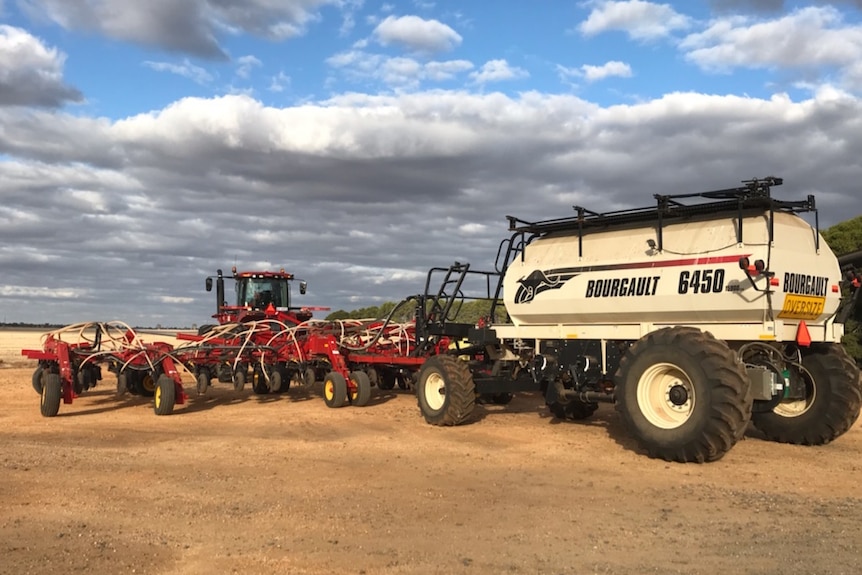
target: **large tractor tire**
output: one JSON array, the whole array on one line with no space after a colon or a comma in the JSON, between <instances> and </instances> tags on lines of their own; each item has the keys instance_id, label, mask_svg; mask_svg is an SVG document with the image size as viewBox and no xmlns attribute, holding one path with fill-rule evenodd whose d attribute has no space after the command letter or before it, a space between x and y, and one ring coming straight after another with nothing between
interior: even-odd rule
<instances>
[{"instance_id":1,"label":"large tractor tire","mask_svg":"<svg viewBox=\"0 0 862 575\"><path fill-rule=\"evenodd\" d=\"M62 394L62 384L59 373L45 373L41 392L40 405L41 414L45 417L52 417L58 415Z\"/></svg>"},{"instance_id":2,"label":"large tractor tire","mask_svg":"<svg viewBox=\"0 0 862 575\"><path fill-rule=\"evenodd\" d=\"M752 419L753 425L770 440L785 443L805 445L820 445L828 443L849 430L859 416L862 405L862 390L859 379L859 369L840 344L822 344L815 347L801 359L804 369L799 372L805 383L805 398L786 400L779 403L770 411L753 413Z\"/></svg>"},{"instance_id":3,"label":"large tractor tire","mask_svg":"<svg viewBox=\"0 0 862 575\"><path fill-rule=\"evenodd\" d=\"M344 406L347 400L348 389L345 378L339 372L329 372L326 376L323 383L323 393L325 404L331 408L339 408Z\"/></svg>"},{"instance_id":4,"label":"large tractor tire","mask_svg":"<svg viewBox=\"0 0 862 575\"><path fill-rule=\"evenodd\" d=\"M176 400L176 384L172 378L166 374L162 374L159 378L156 385L154 395L154 411L156 415L168 415L172 413Z\"/></svg>"},{"instance_id":5,"label":"large tractor tire","mask_svg":"<svg viewBox=\"0 0 862 575\"><path fill-rule=\"evenodd\" d=\"M350 378L354 388L350 392L349 396L351 405L361 407L367 405L371 397L371 384L369 376L364 372L358 370L350 373Z\"/></svg>"},{"instance_id":6,"label":"large tractor tire","mask_svg":"<svg viewBox=\"0 0 862 575\"><path fill-rule=\"evenodd\" d=\"M446 355L436 355L425 361L417 376L416 391L420 410L428 423L440 426L449 426L461 424L468 420L474 410L476 398L475 385L468 365L455 357Z\"/></svg>"},{"instance_id":7,"label":"large tractor tire","mask_svg":"<svg viewBox=\"0 0 862 575\"><path fill-rule=\"evenodd\" d=\"M752 403L749 393L749 382L743 366L725 343L716 339L710 334L694 328L674 327L652 332L631 346L621 360L616 380L616 408L622 419L637 441L650 457L679 462L704 462L718 460L742 437L751 417Z\"/></svg>"}]
</instances>

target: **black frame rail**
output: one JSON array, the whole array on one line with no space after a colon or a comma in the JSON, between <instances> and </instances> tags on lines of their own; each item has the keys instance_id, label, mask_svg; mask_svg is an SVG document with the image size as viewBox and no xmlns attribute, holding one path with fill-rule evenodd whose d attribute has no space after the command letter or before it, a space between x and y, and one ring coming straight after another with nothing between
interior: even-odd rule
<instances>
[{"instance_id":1,"label":"black frame rail","mask_svg":"<svg viewBox=\"0 0 862 575\"><path fill-rule=\"evenodd\" d=\"M532 222L525 221L513 216L506 216L509 223L509 230L517 235L531 234L538 236L556 232L577 232L579 237L579 258L582 254L582 240L584 232L592 228L602 228L650 222L654 222L657 230L657 250L663 250L663 228L666 223L685 218L723 213L737 213L737 241L742 244L743 238L742 218L745 212L760 210L769 212L769 240L774 241L774 215L776 211L792 213L815 212L815 245L819 251L819 219L814 196L809 194L805 200L794 201L780 200L771 197L771 187L782 185L784 179L776 177L767 177L761 179L743 180L742 186L705 192L682 194L655 194L656 206L613 211L601 213L592 211L580 206L574 206L575 216ZM685 203L681 200L698 199L709 200L696 203Z\"/></svg>"}]
</instances>

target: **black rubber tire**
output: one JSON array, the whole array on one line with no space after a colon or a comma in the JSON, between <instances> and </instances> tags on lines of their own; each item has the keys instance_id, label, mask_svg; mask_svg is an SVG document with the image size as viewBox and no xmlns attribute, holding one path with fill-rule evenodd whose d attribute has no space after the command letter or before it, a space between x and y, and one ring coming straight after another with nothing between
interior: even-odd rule
<instances>
[{"instance_id":1,"label":"black rubber tire","mask_svg":"<svg viewBox=\"0 0 862 575\"><path fill-rule=\"evenodd\" d=\"M592 402L586 402L574 400L565 406L565 413L567 417L573 420L585 420L592 416L597 410L599 406L598 403Z\"/></svg>"},{"instance_id":2,"label":"black rubber tire","mask_svg":"<svg viewBox=\"0 0 862 575\"><path fill-rule=\"evenodd\" d=\"M552 415L558 419L566 419L567 415L565 409L566 405L562 403L558 402L554 402L547 405Z\"/></svg>"},{"instance_id":3,"label":"black rubber tire","mask_svg":"<svg viewBox=\"0 0 862 575\"><path fill-rule=\"evenodd\" d=\"M451 426L466 422L472 414L475 407L476 395L474 382L468 365L455 357L446 355L437 355L427 359L422 366L417 377L416 390L419 408L428 423L440 426Z\"/></svg>"},{"instance_id":4,"label":"black rubber tire","mask_svg":"<svg viewBox=\"0 0 862 575\"><path fill-rule=\"evenodd\" d=\"M62 394L62 384L59 373L46 373L43 379L43 384L42 391L40 395L40 408L41 414L45 417L52 417L58 415Z\"/></svg>"},{"instance_id":5,"label":"black rubber tire","mask_svg":"<svg viewBox=\"0 0 862 575\"><path fill-rule=\"evenodd\" d=\"M282 387L284 384L285 379L281 368L276 367L271 371L269 383L269 388L270 392L274 393L278 393L282 391ZM288 384L289 386L289 379Z\"/></svg>"},{"instance_id":6,"label":"black rubber tire","mask_svg":"<svg viewBox=\"0 0 862 575\"><path fill-rule=\"evenodd\" d=\"M239 392L243 391L246 383L247 377L247 370L245 366L239 366L237 370L233 374L233 384L234 390Z\"/></svg>"},{"instance_id":7,"label":"black rubber tire","mask_svg":"<svg viewBox=\"0 0 862 575\"><path fill-rule=\"evenodd\" d=\"M625 424L640 445L650 457L679 462L705 462L720 459L743 435L751 416L752 403L749 393L749 382L743 366L725 343L714 338L710 333L688 327L673 327L652 332L630 347L621 360L616 378L616 408Z\"/></svg>"},{"instance_id":8,"label":"black rubber tire","mask_svg":"<svg viewBox=\"0 0 862 575\"><path fill-rule=\"evenodd\" d=\"M598 408L598 403L590 402L589 403L577 400L573 400L566 403L558 402L554 402L548 406L552 414L559 419L585 420L592 416Z\"/></svg>"},{"instance_id":9,"label":"black rubber tire","mask_svg":"<svg viewBox=\"0 0 862 575\"><path fill-rule=\"evenodd\" d=\"M231 363L227 362L220 362L216 368L215 375L220 383L227 383L234 384L233 373L233 367Z\"/></svg>"},{"instance_id":10,"label":"black rubber tire","mask_svg":"<svg viewBox=\"0 0 862 575\"><path fill-rule=\"evenodd\" d=\"M496 405L507 405L511 402L514 397L513 393L504 392L500 393L492 394L491 398L491 402Z\"/></svg>"},{"instance_id":11,"label":"black rubber tire","mask_svg":"<svg viewBox=\"0 0 862 575\"><path fill-rule=\"evenodd\" d=\"M140 395L139 382L144 373L136 370L128 370L123 372L126 377L126 389L130 394L135 395ZM118 383L119 386L119 380Z\"/></svg>"},{"instance_id":12,"label":"black rubber tire","mask_svg":"<svg viewBox=\"0 0 862 575\"><path fill-rule=\"evenodd\" d=\"M305 387L309 387L313 386L317 379L316 372L313 368L310 367L305 370L304 375L304 383L303 381Z\"/></svg>"},{"instance_id":13,"label":"black rubber tire","mask_svg":"<svg viewBox=\"0 0 862 575\"><path fill-rule=\"evenodd\" d=\"M172 378L166 374L162 374L159 378L157 382L154 394L154 411L156 415L168 415L172 413L176 400L176 384Z\"/></svg>"},{"instance_id":14,"label":"black rubber tire","mask_svg":"<svg viewBox=\"0 0 862 575\"><path fill-rule=\"evenodd\" d=\"M862 404L862 390L859 379L859 369L840 344L821 344L812 347L811 351L803 356L802 365L811 374L810 390L813 394L813 400L804 411L794 414L778 405L770 411L754 413L752 419L753 425L771 441L803 445L822 445L830 442L849 430L858 418Z\"/></svg>"},{"instance_id":15,"label":"black rubber tire","mask_svg":"<svg viewBox=\"0 0 862 575\"><path fill-rule=\"evenodd\" d=\"M123 396L130 391L129 380L129 376L128 372L121 372L117 374L117 385L116 390L119 397Z\"/></svg>"},{"instance_id":16,"label":"black rubber tire","mask_svg":"<svg viewBox=\"0 0 862 575\"><path fill-rule=\"evenodd\" d=\"M84 374L79 370L75 370L73 366L72 376L73 384L73 391L76 396L81 394L85 390L84 381Z\"/></svg>"},{"instance_id":17,"label":"black rubber tire","mask_svg":"<svg viewBox=\"0 0 862 575\"><path fill-rule=\"evenodd\" d=\"M365 369L372 387L379 387L380 378L380 374L378 370L374 367L370 367Z\"/></svg>"},{"instance_id":18,"label":"black rubber tire","mask_svg":"<svg viewBox=\"0 0 862 575\"><path fill-rule=\"evenodd\" d=\"M348 389L345 378L339 372L329 372L326 376L323 383L323 393L325 404L331 408L339 408L344 406L347 400Z\"/></svg>"},{"instance_id":19,"label":"black rubber tire","mask_svg":"<svg viewBox=\"0 0 862 575\"><path fill-rule=\"evenodd\" d=\"M89 363L82 366L77 370L75 392L79 394L96 386L98 381L101 379L101 374L99 368L91 363Z\"/></svg>"},{"instance_id":20,"label":"black rubber tire","mask_svg":"<svg viewBox=\"0 0 862 575\"><path fill-rule=\"evenodd\" d=\"M410 377L402 373L399 373L396 378L398 388L402 390L409 390L412 382Z\"/></svg>"},{"instance_id":21,"label":"black rubber tire","mask_svg":"<svg viewBox=\"0 0 862 575\"><path fill-rule=\"evenodd\" d=\"M281 366L278 371L280 372L282 381L281 387L279 393L285 393L289 391L292 385L296 385L299 376L297 370L286 366Z\"/></svg>"},{"instance_id":22,"label":"black rubber tire","mask_svg":"<svg viewBox=\"0 0 862 575\"><path fill-rule=\"evenodd\" d=\"M351 405L359 407L367 405L371 397L371 385L369 376L363 371L355 371L350 373L351 381L355 387L349 395Z\"/></svg>"},{"instance_id":23,"label":"black rubber tire","mask_svg":"<svg viewBox=\"0 0 862 575\"><path fill-rule=\"evenodd\" d=\"M378 388L386 391L394 389L397 381L397 374L395 371L388 369L382 369L379 375L378 384Z\"/></svg>"},{"instance_id":24,"label":"black rubber tire","mask_svg":"<svg viewBox=\"0 0 862 575\"><path fill-rule=\"evenodd\" d=\"M208 388L210 384L211 379L211 375L209 370L205 368L199 370L198 374L196 376L196 390L198 395L201 396L205 395Z\"/></svg>"},{"instance_id":25,"label":"black rubber tire","mask_svg":"<svg viewBox=\"0 0 862 575\"><path fill-rule=\"evenodd\" d=\"M260 395L266 395L270 392L270 388L262 369L258 366L256 366L252 373L252 389L255 394Z\"/></svg>"},{"instance_id":26,"label":"black rubber tire","mask_svg":"<svg viewBox=\"0 0 862 575\"><path fill-rule=\"evenodd\" d=\"M44 383L43 381L46 374L47 373L42 366L38 366L35 370L32 376L32 386L36 393L40 395L42 394L43 387Z\"/></svg>"}]
</instances>

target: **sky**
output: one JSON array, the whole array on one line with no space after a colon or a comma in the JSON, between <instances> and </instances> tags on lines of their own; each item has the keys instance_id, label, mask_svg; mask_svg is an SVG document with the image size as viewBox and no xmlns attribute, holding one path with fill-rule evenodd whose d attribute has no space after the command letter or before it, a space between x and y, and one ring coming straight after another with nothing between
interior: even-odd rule
<instances>
[{"instance_id":1,"label":"sky","mask_svg":"<svg viewBox=\"0 0 862 575\"><path fill-rule=\"evenodd\" d=\"M0 322L68 323L121 320L133 325L187 327L211 322L216 297L204 290L205 277L219 269L274 270L284 267L310 286L293 304L351 310L421 293L428 268L468 261L474 269L492 269L500 241L508 237L507 214L531 221L570 216L575 205L599 212L653 205L653 194L690 193L737 186L744 180L774 175L785 179L773 195L794 201L815 194L822 228L862 214L862 0L795 2L779 0L643 1L563 1L177 0L0 0Z\"/></svg>"}]
</instances>

